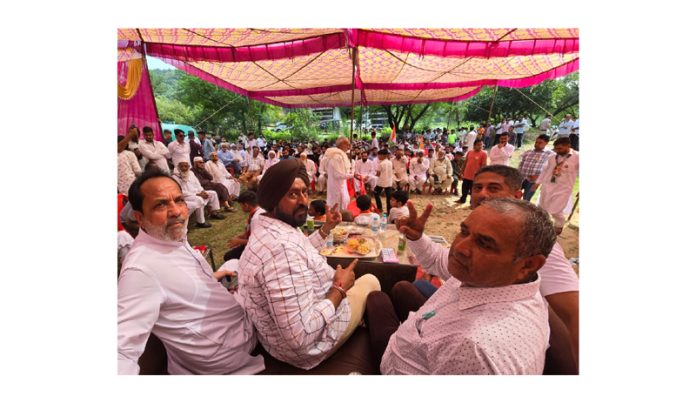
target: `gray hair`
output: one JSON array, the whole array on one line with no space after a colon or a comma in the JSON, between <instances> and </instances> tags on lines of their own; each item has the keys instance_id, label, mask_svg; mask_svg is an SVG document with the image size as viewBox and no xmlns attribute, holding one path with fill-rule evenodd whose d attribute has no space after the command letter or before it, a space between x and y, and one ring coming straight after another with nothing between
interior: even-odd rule
<instances>
[{"instance_id":1,"label":"gray hair","mask_svg":"<svg viewBox=\"0 0 696 403\"><path fill-rule=\"evenodd\" d=\"M478 170L474 177L474 181L478 175L488 172L496 174L502 176L506 185L514 192L521 189L523 180L524 178L518 169L509 166L503 165L486 165Z\"/></svg>"},{"instance_id":2,"label":"gray hair","mask_svg":"<svg viewBox=\"0 0 696 403\"><path fill-rule=\"evenodd\" d=\"M521 229L520 239L517 244L515 254L515 260L541 254L545 257L548 257L556 241L556 233L548 213L541 208L527 201L507 198L499 198L482 201L481 206L485 206L504 214L522 215L523 225Z\"/></svg>"},{"instance_id":3,"label":"gray hair","mask_svg":"<svg viewBox=\"0 0 696 403\"><path fill-rule=\"evenodd\" d=\"M350 141L347 137L343 136L339 136L336 140L335 144L336 144L337 148L341 142L345 142L349 145L350 145Z\"/></svg>"}]
</instances>

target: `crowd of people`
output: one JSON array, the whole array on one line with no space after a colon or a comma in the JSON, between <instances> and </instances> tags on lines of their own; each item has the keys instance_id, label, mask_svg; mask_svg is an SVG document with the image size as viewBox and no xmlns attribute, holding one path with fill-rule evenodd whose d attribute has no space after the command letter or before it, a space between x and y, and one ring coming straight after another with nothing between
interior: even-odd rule
<instances>
[{"instance_id":1,"label":"crowd of people","mask_svg":"<svg viewBox=\"0 0 696 403\"><path fill-rule=\"evenodd\" d=\"M565 213L579 171L578 120L566 119L554 134L548 117L542 123L532 148L522 153L518 167L509 167L513 151L521 146L528 124L524 117L458 130L453 143L448 129L400 134L394 144L371 133L368 141L338 137L334 143L269 142L252 132L231 143L200 133L164 132L162 141L154 140L153 129L132 127L127 135L118 137L118 192L129 200L119 216L125 230L119 233L119 313L118 340L119 374L138 374L138 361L151 332L160 338L167 349L170 374L253 374L264 370L263 356L253 354L258 342L272 357L302 369L312 369L338 351L362 321L369 327L373 354L383 374L541 374L549 338L548 308L559 314L572 337L576 361L578 349L578 280L556 239L565 226ZM378 279L368 274L355 278L355 264L333 269L318 252L333 228L346 219L360 224L382 214L402 232L424 271L444 280L439 290L428 283L398 283L389 294L381 292ZM189 217L193 215L198 228L209 228L206 218L223 219L236 202L247 215L245 230L229 241L225 259L236 269L214 271L186 239ZM412 194L456 195L472 209L450 249L441 247L423 233L432 205L419 215L408 196ZM306 235L299 231L309 216L323 223L320 229ZM238 284L228 291L219 281L232 275ZM529 202L540 187L538 207ZM546 148L551 134L556 135L552 150Z\"/></svg>"}]
</instances>

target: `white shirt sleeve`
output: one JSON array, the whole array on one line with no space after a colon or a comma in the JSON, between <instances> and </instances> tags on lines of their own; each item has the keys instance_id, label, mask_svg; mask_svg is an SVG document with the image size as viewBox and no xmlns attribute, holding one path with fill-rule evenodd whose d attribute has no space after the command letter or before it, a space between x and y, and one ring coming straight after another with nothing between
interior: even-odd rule
<instances>
[{"instance_id":1,"label":"white shirt sleeve","mask_svg":"<svg viewBox=\"0 0 696 403\"><path fill-rule=\"evenodd\" d=\"M579 284L578 277L565 255L560 243L556 242L553 247L544 265L539 269L538 273L540 277L540 292L542 296L546 296L564 292L579 291Z\"/></svg>"},{"instance_id":2,"label":"white shirt sleeve","mask_svg":"<svg viewBox=\"0 0 696 403\"><path fill-rule=\"evenodd\" d=\"M424 234L419 240L415 241L407 240L409 247L418 260L423 270L430 274L435 275L444 280L450 279L451 275L448 270L448 258L449 250L441 245L434 242L428 236Z\"/></svg>"},{"instance_id":3,"label":"white shirt sleeve","mask_svg":"<svg viewBox=\"0 0 696 403\"><path fill-rule=\"evenodd\" d=\"M142 270L135 268L124 269L118 281L118 374L139 374L138 360L142 354L152 329L159 315L160 306L164 299L163 292L156 280Z\"/></svg>"}]
</instances>

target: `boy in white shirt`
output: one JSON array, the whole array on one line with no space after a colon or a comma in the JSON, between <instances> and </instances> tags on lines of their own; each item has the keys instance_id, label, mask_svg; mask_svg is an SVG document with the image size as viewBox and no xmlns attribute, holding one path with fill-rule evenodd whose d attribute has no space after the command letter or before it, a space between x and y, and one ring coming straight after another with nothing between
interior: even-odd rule
<instances>
[{"instance_id":1,"label":"boy in white shirt","mask_svg":"<svg viewBox=\"0 0 696 403\"><path fill-rule=\"evenodd\" d=\"M388 223L395 223L396 220L401 217L405 217L409 216L409 211L406 205L409 197L407 192L399 190L392 194L391 203L391 209L389 213L388 219Z\"/></svg>"},{"instance_id":2,"label":"boy in white shirt","mask_svg":"<svg viewBox=\"0 0 696 403\"><path fill-rule=\"evenodd\" d=\"M361 195L356 199L356 203L357 207L361 210L360 214L354 218L354 223L360 225L369 226L375 216L380 219L379 214L372 212L372 207L371 198L366 195Z\"/></svg>"},{"instance_id":3,"label":"boy in white shirt","mask_svg":"<svg viewBox=\"0 0 696 403\"><path fill-rule=\"evenodd\" d=\"M393 182L393 167L391 161L388 159L389 153L386 149L383 149L378 152L379 161L376 165L376 169L378 178L376 186L374 190L375 201L376 205L380 212L383 212L381 198L382 189L386 194L387 214L391 208L390 202Z\"/></svg>"}]
</instances>

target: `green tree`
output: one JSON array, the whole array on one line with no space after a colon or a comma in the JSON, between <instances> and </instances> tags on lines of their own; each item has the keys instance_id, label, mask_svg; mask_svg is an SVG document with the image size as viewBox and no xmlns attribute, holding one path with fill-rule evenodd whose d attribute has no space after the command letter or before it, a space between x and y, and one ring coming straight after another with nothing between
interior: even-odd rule
<instances>
[{"instance_id":1,"label":"green tree","mask_svg":"<svg viewBox=\"0 0 696 403\"><path fill-rule=\"evenodd\" d=\"M172 100L162 97L156 97L157 108L160 120L164 122L169 122L187 124L194 124L195 118L197 111L177 100Z\"/></svg>"}]
</instances>

